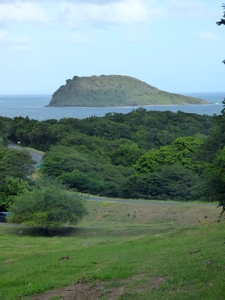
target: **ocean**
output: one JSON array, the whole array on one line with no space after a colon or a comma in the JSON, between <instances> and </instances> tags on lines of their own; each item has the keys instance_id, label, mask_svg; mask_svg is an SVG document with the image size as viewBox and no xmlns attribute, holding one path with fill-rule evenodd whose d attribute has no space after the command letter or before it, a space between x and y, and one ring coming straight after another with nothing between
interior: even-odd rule
<instances>
[{"instance_id":1,"label":"ocean","mask_svg":"<svg viewBox=\"0 0 225 300\"><path fill-rule=\"evenodd\" d=\"M108 113L127 113L139 108L135 106L123 107L58 107L46 107L49 103L51 99L51 95L0 95L0 116L13 118L18 116L25 117L29 117L29 119L33 119L41 121L49 119L71 118L69 117L81 119L93 116L101 117ZM225 92L220 92L216 93L181 93L184 95L200 98L208 101L212 104L206 105L189 105L157 106L141 106L148 111L152 110L161 111L166 111L168 110L173 112L182 111L188 113L195 113L201 115L219 115L223 107L222 102L225 97Z\"/></svg>"}]
</instances>

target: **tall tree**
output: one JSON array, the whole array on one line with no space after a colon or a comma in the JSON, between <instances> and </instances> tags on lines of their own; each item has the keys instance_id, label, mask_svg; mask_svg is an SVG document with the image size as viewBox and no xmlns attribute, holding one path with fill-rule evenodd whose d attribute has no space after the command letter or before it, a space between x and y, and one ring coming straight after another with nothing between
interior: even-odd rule
<instances>
[{"instance_id":1,"label":"tall tree","mask_svg":"<svg viewBox=\"0 0 225 300\"><path fill-rule=\"evenodd\" d=\"M225 177L224 173L225 165L225 101L223 101L224 107L221 112L221 115L215 116L215 125L212 129L203 146L203 154L205 153L206 170L205 175L205 189L204 193L208 200L209 201L218 201L220 206L224 207L221 214L222 215L225 210Z\"/></svg>"},{"instance_id":2,"label":"tall tree","mask_svg":"<svg viewBox=\"0 0 225 300\"><path fill-rule=\"evenodd\" d=\"M0 180L0 185L5 182L6 179L10 177L18 177L25 180L28 179L26 178L32 174L33 174L35 167L35 162L32 158L29 152L24 150L18 150L10 149L2 148L4 149L0 149L0 171L1 175Z\"/></svg>"},{"instance_id":3,"label":"tall tree","mask_svg":"<svg viewBox=\"0 0 225 300\"><path fill-rule=\"evenodd\" d=\"M26 192L29 188L27 181L29 176L32 175L35 169L35 161L33 161L31 156L28 151L22 150L8 149L4 147L0 147L0 210L7 210L10 204L12 204L14 196L22 194Z\"/></svg>"},{"instance_id":4,"label":"tall tree","mask_svg":"<svg viewBox=\"0 0 225 300\"><path fill-rule=\"evenodd\" d=\"M221 20L215 23L219 26L221 25L225 25L225 4L222 5L222 6L224 10L223 17L222 19L221 17ZM225 64L225 60L223 60L224 65Z\"/></svg>"}]
</instances>

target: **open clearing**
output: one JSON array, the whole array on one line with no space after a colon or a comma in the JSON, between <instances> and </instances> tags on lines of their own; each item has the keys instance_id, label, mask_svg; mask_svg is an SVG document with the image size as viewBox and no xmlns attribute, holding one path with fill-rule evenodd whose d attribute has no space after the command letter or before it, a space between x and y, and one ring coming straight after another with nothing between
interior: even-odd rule
<instances>
[{"instance_id":1,"label":"open clearing","mask_svg":"<svg viewBox=\"0 0 225 300\"><path fill-rule=\"evenodd\" d=\"M224 256L225 246L225 218L218 219L220 211L216 206L211 204L149 201L106 201L86 201L89 213L77 227L71 228L59 234L46 237L41 235L40 231L22 226L13 226L9 224L1 224L0 229L1 240L0 251L1 276L0 281L0 300L45 300L100 299L104 300L115 299L208 299L212 300L224 299L225 285L225 260Z\"/></svg>"}]
</instances>

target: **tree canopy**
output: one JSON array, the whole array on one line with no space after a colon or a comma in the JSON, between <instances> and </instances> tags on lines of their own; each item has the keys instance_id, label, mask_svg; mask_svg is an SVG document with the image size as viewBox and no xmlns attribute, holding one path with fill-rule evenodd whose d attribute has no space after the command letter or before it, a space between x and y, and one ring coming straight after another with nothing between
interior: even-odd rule
<instances>
[{"instance_id":1,"label":"tree canopy","mask_svg":"<svg viewBox=\"0 0 225 300\"><path fill-rule=\"evenodd\" d=\"M224 10L223 17L222 19L221 17L221 20L215 23L219 26L221 25L225 25L225 4L222 5L222 6ZM225 60L223 60L224 65L225 64Z\"/></svg>"},{"instance_id":2,"label":"tree canopy","mask_svg":"<svg viewBox=\"0 0 225 300\"><path fill-rule=\"evenodd\" d=\"M46 152L42 159L42 168L37 170L40 176L52 177L56 181L67 186L67 188L77 192L112 197L156 199L182 199L186 201L197 199L201 197L200 189L196 188L202 184L203 176L201 156L199 150L207 137L215 121L212 116L203 116L191 113L163 111L148 111L141 107L126 114L116 113L109 113L102 117L93 116L85 119L65 118L58 120L51 119L44 121L31 120L27 118L18 117L11 119L0 119L4 132L4 138L16 143L20 141L21 146L30 147ZM15 168L10 167L10 160L4 159L0 161L5 178L9 175L29 182L29 169L22 162L22 151L10 152L12 150L2 147L2 153L7 157L11 155L19 159L18 163L15 158ZM9 188L5 179L1 189L5 195ZM164 180L164 175L169 173L171 169L171 176L166 176L171 180ZM20 167L20 163L24 171L23 175L19 173ZM182 185L182 181L189 182L186 186ZM175 176L176 169L180 180ZM183 189L178 188L177 182ZM24 190L18 188L18 192ZM10 188L12 192L16 189ZM14 171L11 174L8 170ZM14 184L16 188L16 180Z\"/></svg>"},{"instance_id":3,"label":"tree canopy","mask_svg":"<svg viewBox=\"0 0 225 300\"><path fill-rule=\"evenodd\" d=\"M154 149L147 152L139 158L134 166L138 173L147 173L155 171L159 166L172 165L179 165L191 170L195 170L199 167L196 163L196 153L198 152L199 148L203 143L201 139L193 137L181 137L174 140L171 145L167 146L163 146L158 149Z\"/></svg>"},{"instance_id":4,"label":"tree canopy","mask_svg":"<svg viewBox=\"0 0 225 300\"><path fill-rule=\"evenodd\" d=\"M223 24L224 26L225 24L225 4L222 5L222 6L224 10L223 18L221 18L221 20L215 23L219 26Z\"/></svg>"},{"instance_id":5,"label":"tree canopy","mask_svg":"<svg viewBox=\"0 0 225 300\"><path fill-rule=\"evenodd\" d=\"M27 182L29 178L33 173L35 169L35 163L32 159L29 152L20 150L8 149L2 145L0 148L0 175L1 173L0 180L0 210L7 210L14 200L13 201L14 196L22 194L29 190L29 186L28 182Z\"/></svg>"},{"instance_id":6,"label":"tree canopy","mask_svg":"<svg viewBox=\"0 0 225 300\"><path fill-rule=\"evenodd\" d=\"M13 214L10 216L10 220L15 223L20 224L22 223L30 226L41 227L48 231L52 229L61 229L66 226L71 225L76 225L87 212L84 203L84 198L76 194L70 194L58 184L46 178L43 178L36 181L32 191L23 196L17 196L14 203L10 206L10 210Z\"/></svg>"},{"instance_id":7,"label":"tree canopy","mask_svg":"<svg viewBox=\"0 0 225 300\"><path fill-rule=\"evenodd\" d=\"M202 161L203 159L206 167L205 170L205 178L204 193L206 198L210 201L218 201L220 206L223 206L225 209L225 177L224 173L225 165L225 101L223 101L224 107L219 116L214 116L215 124L206 140L203 145L202 152Z\"/></svg>"}]
</instances>

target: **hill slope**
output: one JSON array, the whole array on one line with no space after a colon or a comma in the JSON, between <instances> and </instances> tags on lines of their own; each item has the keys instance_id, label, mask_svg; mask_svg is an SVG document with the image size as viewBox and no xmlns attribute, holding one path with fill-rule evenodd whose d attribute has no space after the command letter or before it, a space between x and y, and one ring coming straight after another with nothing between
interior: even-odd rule
<instances>
[{"instance_id":1,"label":"hill slope","mask_svg":"<svg viewBox=\"0 0 225 300\"><path fill-rule=\"evenodd\" d=\"M158 105L167 105L190 104L208 104L208 102L204 100L172 93L165 92L132 77L117 75L103 75L99 76L81 77L75 76L71 79L66 80L66 84L61 86L53 95L48 107L54 107L73 106L76 107L93 107L126 106Z\"/></svg>"}]
</instances>

